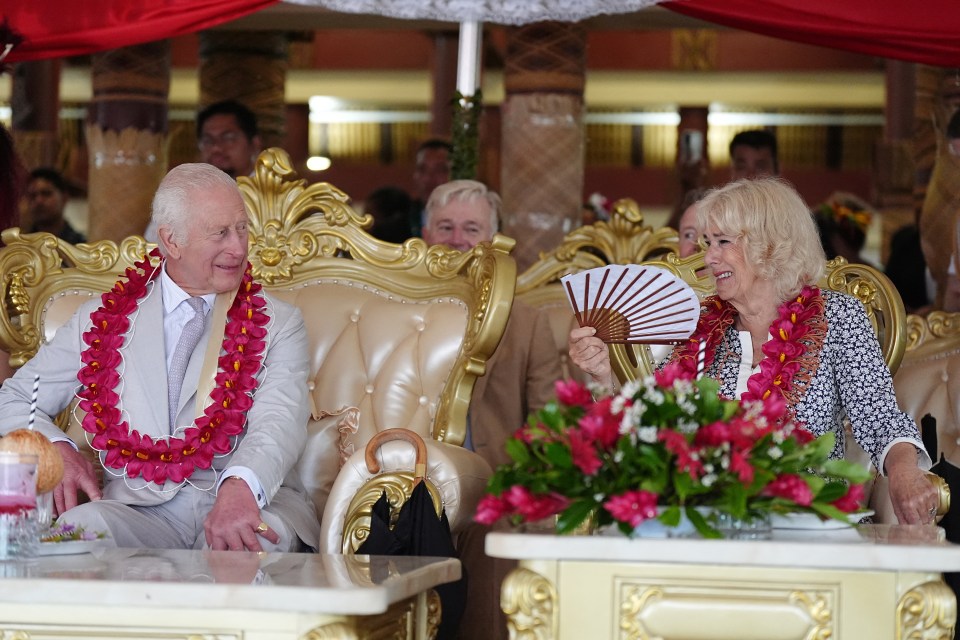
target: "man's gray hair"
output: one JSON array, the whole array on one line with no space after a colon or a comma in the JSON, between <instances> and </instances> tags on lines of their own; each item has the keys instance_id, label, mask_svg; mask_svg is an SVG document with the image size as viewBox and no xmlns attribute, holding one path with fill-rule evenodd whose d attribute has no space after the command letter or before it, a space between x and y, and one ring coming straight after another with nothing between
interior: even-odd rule
<instances>
[{"instance_id":1,"label":"man's gray hair","mask_svg":"<svg viewBox=\"0 0 960 640\"><path fill-rule=\"evenodd\" d=\"M188 228L191 222L190 215L189 198L199 191L213 188L219 185L238 190L236 182L226 173L210 164L200 163L184 163L169 171L160 183L152 202L151 227L155 228L166 227L170 229L175 242L185 242ZM161 252L165 251L164 244L159 242Z\"/></svg>"},{"instance_id":2,"label":"man's gray hair","mask_svg":"<svg viewBox=\"0 0 960 640\"><path fill-rule=\"evenodd\" d=\"M437 187L431 194L425 207L426 214L425 225L429 225L432 213L452 201L464 201L468 202L479 199L485 199L489 207L491 219L491 229L494 234L499 228L499 216L501 204L501 199L497 193L487 188L483 183L473 180L453 180Z\"/></svg>"}]
</instances>

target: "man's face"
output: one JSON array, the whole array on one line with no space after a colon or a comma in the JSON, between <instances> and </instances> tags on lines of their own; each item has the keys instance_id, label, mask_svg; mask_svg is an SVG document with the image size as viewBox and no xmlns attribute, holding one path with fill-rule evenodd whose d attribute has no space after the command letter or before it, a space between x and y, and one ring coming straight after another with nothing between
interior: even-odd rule
<instances>
[{"instance_id":1,"label":"man's face","mask_svg":"<svg viewBox=\"0 0 960 640\"><path fill-rule=\"evenodd\" d=\"M744 178L754 179L760 177L778 175L771 149L767 147L757 148L747 145L738 145L733 150L731 161L731 182Z\"/></svg>"},{"instance_id":2,"label":"man's face","mask_svg":"<svg viewBox=\"0 0 960 640\"><path fill-rule=\"evenodd\" d=\"M184 291L193 296L231 291L239 285L246 267L248 242L247 215L239 190L225 185L219 185L212 189L193 189L188 198L188 225L183 242L178 242L172 237L170 228L162 227L157 231L167 250L167 270L169 275Z\"/></svg>"},{"instance_id":3,"label":"man's face","mask_svg":"<svg viewBox=\"0 0 960 640\"><path fill-rule=\"evenodd\" d=\"M55 222L62 219L67 196L50 182L42 178L36 178L28 184L26 192L27 206L30 220L35 224L41 224Z\"/></svg>"},{"instance_id":4,"label":"man's face","mask_svg":"<svg viewBox=\"0 0 960 640\"><path fill-rule=\"evenodd\" d=\"M479 242L491 240L494 233L491 223L489 204L483 197L467 201L453 200L433 211L430 215L428 224L423 230L423 237L428 245L444 244L461 251L466 251L476 246Z\"/></svg>"},{"instance_id":5,"label":"man's face","mask_svg":"<svg viewBox=\"0 0 960 640\"><path fill-rule=\"evenodd\" d=\"M240 127L235 116L231 114L218 114L210 117L204 122L198 143L202 162L210 164L222 170L232 177L246 176L252 173L256 156L260 150L259 136L249 140Z\"/></svg>"},{"instance_id":6,"label":"man's face","mask_svg":"<svg viewBox=\"0 0 960 640\"><path fill-rule=\"evenodd\" d=\"M421 202L425 202L436 187L449 181L450 177L450 166L448 152L445 148L425 148L418 153L414 176L416 196Z\"/></svg>"}]
</instances>

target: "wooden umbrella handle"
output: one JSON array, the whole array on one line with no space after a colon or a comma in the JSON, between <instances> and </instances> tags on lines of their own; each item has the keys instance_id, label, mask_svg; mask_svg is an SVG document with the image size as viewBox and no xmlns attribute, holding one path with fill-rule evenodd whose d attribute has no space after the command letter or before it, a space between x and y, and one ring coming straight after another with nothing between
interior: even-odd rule
<instances>
[{"instance_id":1,"label":"wooden umbrella handle","mask_svg":"<svg viewBox=\"0 0 960 640\"><path fill-rule=\"evenodd\" d=\"M396 440L403 440L414 446L416 450L415 467L414 474L416 483L424 478L426 473L426 446L423 440L417 433L405 428L391 428L379 432L370 439L365 448L365 460L368 471L374 474L380 472L381 468L379 463L375 456L376 452L384 442Z\"/></svg>"}]
</instances>

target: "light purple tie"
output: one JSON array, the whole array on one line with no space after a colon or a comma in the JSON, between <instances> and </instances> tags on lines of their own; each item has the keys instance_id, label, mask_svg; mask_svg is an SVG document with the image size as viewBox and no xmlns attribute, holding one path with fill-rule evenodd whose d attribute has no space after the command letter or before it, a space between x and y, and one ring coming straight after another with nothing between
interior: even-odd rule
<instances>
[{"instance_id":1,"label":"light purple tie","mask_svg":"<svg viewBox=\"0 0 960 640\"><path fill-rule=\"evenodd\" d=\"M196 314L184 325L172 359L168 376L168 390L169 424L172 434L176 424L177 410L185 372L189 361L203 333L205 324L204 301L199 297L190 297L187 302Z\"/></svg>"}]
</instances>

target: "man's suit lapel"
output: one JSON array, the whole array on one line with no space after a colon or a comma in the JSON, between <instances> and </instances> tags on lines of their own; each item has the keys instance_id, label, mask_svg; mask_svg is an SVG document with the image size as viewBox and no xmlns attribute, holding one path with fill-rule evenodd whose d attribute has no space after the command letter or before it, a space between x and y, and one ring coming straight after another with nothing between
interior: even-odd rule
<instances>
[{"instance_id":1,"label":"man's suit lapel","mask_svg":"<svg viewBox=\"0 0 960 640\"><path fill-rule=\"evenodd\" d=\"M159 283L155 282L146 298L142 301L128 336L124 356L126 361L124 376L128 380L124 386L124 408L130 416L132 428L153 437L168 435L167 398L168 392L166 359L164 346L163 307ZM142 389L144 393L135 393L135 389Z\"/></svg>"}]
</instances>

